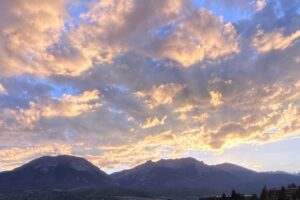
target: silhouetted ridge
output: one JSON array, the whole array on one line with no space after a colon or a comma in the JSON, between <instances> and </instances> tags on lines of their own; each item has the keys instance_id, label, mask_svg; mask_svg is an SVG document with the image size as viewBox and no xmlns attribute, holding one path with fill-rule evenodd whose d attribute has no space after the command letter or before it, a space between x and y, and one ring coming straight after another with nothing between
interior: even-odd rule
<instances>
[{"instance_id":1,"label":"silhouetted ridge","mask_svg":"<svg viewBox=\"0 0 300 200\"><path fill-rule=\"evenodd\" d=\"M188 158L174 159L162 159L157 162L156 161L156 165L163 167L176 168L191 166L205 166L205 165L203 161L199 161L193 158L189 157Z\"/></svg>"},{"instance_id":2,"label":"silhouetted ridge","mask_svg":"<svg viewBox=\"0 0 300 200\"><path fill-rule=\"evenodd\" d=\"M261 188L265 185L274 187L288 184L292 182L296 183L300 183L300 177L287 174L277 173L273 174L267 173L261 173L230 163L225 163L217 165L208 165L201 161L199 161L193 158L184 158L180 159L163 159L156 162L149 161L133 168L112 174L111 177L121 185L125 185L135 188L145 188L148 190L158 189L159 190L167 190L174 189L175 191L188 189L197 191L200 193L209 195L210 194L230 193L232 189L236 189L245 193L251 193L260 192Z\"/></svg>"},{"instance_id":3,"label":"silhouetted ridge","mask_svg":"<svg viewBox=\"0 0 300 200\"><path fill-rule=\"evenodd\" d=\"M156 162L149 162L149 161L134 168L115 173L110 176L122 185L126 185L134 187L147 187L151 188L156 187L176 188L181 187L188 187L192 188L204 186L206 183L210 183L213 179L217 178L221 181L230 181L233 177L228 173L215 168L213 168L201 161L199 161L193 158L184 158L180 159L163 159Z\"/></svg>"},{"instance_id":4,"label":"silhouetted ridge","mask_svg":"<svg viewBox=\"0 0 300 200\"><path fill-rule=\"evenodd\" d=\"M104 185L111 184L112 182L109 176L84 158L77 157L73 156L64 155L52 157L50 156L45 156L34 160L24 165L9 172L4 173L0 177L0 186L4 187L11 185L16 185L16 187L53 187L69 188L85 186L94 185Z\"/></svg>"},{"instance_id":5,"label":"silhouetted ridge","mask_svg":"<svg viewBox=\"0 0 300 200\"><path fill-rule=\"evenodd\" d=\"M52 156L47 156L41 157L30 162L14 170L15 171L17 171L27 169L31 169L43 172L44 173L50 172L51 170L61 166L67 167L76 171L84 172L88 172L92 174L98 175L99 173L103 175L107 175L102 171L84 158L66 155L59 155L61 156L50 157Z\"/></svg>"},{"instance_id":6,"label":"silhouetted ridge","mask_svg":"<svg viewBox=\"0 0 300 200\"><path fill-rule=\"evenodd\" d=\"M221 170L232 173L240 173L240 174L242 173L246 175L253 174L257 173L257 172L244 167L239 166L231 163L224 163L216 165L213 166Z\"/></svg>"},{"instance_id":7,"label":"silhouetted ridge","mask_svg":"<svg viewBox=\"0 0 300 200\"><path fill-rule=\"evenodd\" d=\"M259 193L263 186L274 187L280 187L291 183L300 184L300 176L279 172L258 172L236 165L229 163L225 163L217 165L208 165L193 158L169 159L163 159L156 162L148 161L131 169L125 170L108 175L90 162L83 158L65 155L60 156L45 156L34 160L22 166L11 171L0 173L0 193L4 191L17 191L31 189L58 189L99 188L109 192L112 191L128 191L140 191L155 192L161 194L174 193L192 192L205 195L229 193L234 189L244 193Z\"/></svg>"}]
</instances>

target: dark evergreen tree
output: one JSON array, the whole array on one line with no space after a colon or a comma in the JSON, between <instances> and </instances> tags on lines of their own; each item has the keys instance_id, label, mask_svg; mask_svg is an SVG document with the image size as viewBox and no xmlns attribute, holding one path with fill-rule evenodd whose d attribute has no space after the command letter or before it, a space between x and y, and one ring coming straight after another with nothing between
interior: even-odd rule
<instances>
[{"instance_id":1,"label":"dark evergreen tree","mask_svg":"<svg viewBox=\"0 0 300 200\"><path fill-rule=\"evenodd\" d=\"M300 186L298 186L296 194L296 198L299 199L300 199Z\"/></svg>"},{"instance_id":2,"label":"dark evergreen tree","mask_svg":"<svg viewBox=\"0 0 300 200\"><path fill-rule=\"evenodd\" d=\"M236 193L236 200L243 200L244 196L242 194L238 193Z\"/></svg>"},{"instance_id":3,"label":"dark evergreen tree","mask_svg":"<svg viewBox=\"0 0 300 200\"><path fill-rule=\"evenodd\" d=\"M263 187L265 188L263 188L260 196L260 200L268 200L268 191L266 186Z\"/></svg>"},{"instance_id":4,"label":"dark evergreen tree","mask_svg":"<svg viewBox=\"0 0 300 200\"><path fill-rule=\"evenodd\" d=\"M232 200L237 200L237 198L235 190L232 190L231 199Z\"/></svg>"},{"instance_id":5,"label":"dark evergreen tree","mask_svg":"<svg viewBox=\"0 0 300 200\"><path fill-rule=\"evenodd\" d=\"M294 183L290 184L289 183L288 188L296 188L298 186Z\"/></svg>"},{"instance_id":6,"label":"dark evergreen tree","mask_svg":"<svg viewBox=\"0 0 300 200\"><path fill-rule=\"evenodd\" d=\"M222 196L222 200L226 200L227 198L225 193L223 193Z\"/></svg>"},{"instance_id":7,"label":"dark evergreen tree","mask_svg":"<svg viewBox=\"0 0 300 200\"><path fill-rule=\"evenodd\" d=\"M285 187L282 187L279 194L278 200L286 200L286 192Z\"/></svg>"},{"instance_id":8,"label":"dark evergreen tree","mask_svg":"<svg viewBox=\"0 0 300 200\"><path fill-rule=\"evenodd\" d=\"M258 198L256 194L254 194L251 196L251 200L258 200Z\"/></svg>"}]
</instances>

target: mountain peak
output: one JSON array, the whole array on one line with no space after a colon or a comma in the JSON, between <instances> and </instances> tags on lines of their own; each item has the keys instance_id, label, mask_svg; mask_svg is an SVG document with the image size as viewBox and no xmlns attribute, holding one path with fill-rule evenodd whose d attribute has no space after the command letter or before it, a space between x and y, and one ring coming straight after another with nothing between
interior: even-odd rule
<instances>
[{"instance_id":1,"label":"mountain peak","mask_svg":"<svg viewBox=\"0 0 300 200\"><path fill-rule=\"evenodd\" d=\"M172 161L176 162L179 161L194 162L202 162L204 161L200 161L192 157L185 157L181 158L169 159L162 159L157 162L162 161Z\"/></svg>"},{"instance_id":2,"label":"mountain peak","mask_svg":"<svg viewBox=\"0 0 300 200\"><path fill-rule=\"evenodd\" d=\"M218 169L222 170L229 173L238 174L245 176L248 176L252 174L256 174L257 172L253 170L247 168L234 164L226 162L225 163L214 165L212 166Z\"/></svg>"},{"instance_id":3,"label":"mountain peak","mask_svg":"<svg viewBox=\"0 0 300 200\"><path fill-rule=\"evenodd\" d=\"M220 175L224 175L219 169L212 169L207 165L202 162L190 157L187 158L173 159L162 159L156 162L149 161L134 168L126 170L112 174L113 178L122 185L122 184L130 186L143 187L155 187L159 186L164 187L173 187L177 188L180 187L184 187L187 185L194 187L201 185L203 180L209 181L211 177L215 177ZM227 172L225 173L225 176L227 176ZM226 181L228 178L226 177Z\"/></svg>"},{"instance_id":4,"label":"mountain peak","mask_svg":"<svg viewBox=\"0 0 300 200\"><path fill-rule=\"evenodd\" d=\"M164 159L154 162L150 160L140 165L130 169L108 175L103 172L98 168L84 158L66 155L58 156L43 156L11 171L0 173L0 191L12 191L34 189L64 189L86 187L104 186L106 187L123 186L135 189L149 189L153 190L172 189L187 188L194 190L213 193L230 192L233 188L238 189L243 192L252 192L258 191L265 185L284 185L293 182L297 184L300 183L300 177L276 172L272 173L264 173L256 172L234 164L229 163L225 163L217 165L208 165L203 162L191 157L176 159Z\"/></svg>"},{"instance_id":5,"label":"mountain peak","mask_svg":"<svg viewBox=\"0 0 300 200\"><path fill-rule=\"evenodd\" d=\"M59 156L44 156L31 161L24 165L11 171L7 172L0 177L0 182L5 183L4 186L18 185L20 187L27 187L29 188L34 186L37 187L57 187L70 188L91 185L102 185L111 184L112 182L110 178L106 173L102 171L97 167L85 159L80 157L65 155L61 155Z\"/></svg>"},{"instance_id":6,"label":"mountain peak","mask_svg":"<svg viewBox=\"0 0 300 200\"><path fill-rule=\"evenodd\" d=\"M178 168L176 167L192 166L190 165L197 166L205 165L203 161L198 161L197 159L190 157L186 157L188 158L171 159L162 159L156 162L157 165L163 167Z\"/></svg>"},{"instance_id":7,"label":"mountain peak","mask_svg":"<svg viewBox=\"0 0 300 200\"><path fill-rule=\"evenodd\" d=\"M19 170L23 168L31 168L36 170L40 170L44 172L46 172L54 168L64 165L77 171L88 171L92 173L96 173L99 172L103 173L105 172L101 172L101 170L85 159L80 157L73 156L67 155L61 155L57 156L44 156L36 159L30 162L19 168L16 169Z\"/></svg>"}]
</instances>

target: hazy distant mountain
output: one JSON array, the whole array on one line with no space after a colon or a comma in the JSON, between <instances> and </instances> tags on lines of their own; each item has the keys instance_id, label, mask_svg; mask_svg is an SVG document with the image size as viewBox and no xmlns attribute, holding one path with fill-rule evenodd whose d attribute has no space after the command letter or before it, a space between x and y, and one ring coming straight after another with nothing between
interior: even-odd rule
<instances>
[{"instance_id":1,"label":"hazy distant mountain","mask_svg":"<svg viewBox=\"0 0 300 200\"><path fill-rule=\"evenodd\" d=\"M290 183L300 183L300 177L294 176L290 174L276 173L259 173L237 165L227 163L216 165L208 165L192 158L182 158L184 159L166 160L161 160L157 162L153 162L149 161L132 169L126 170L112 174L111 177L121 185L125 185L133 187L149 188L150 189L156 188L162 190L162 188L171 189L171 188L176 189L177 188L197 190L200 194L219 194L225 192L229 193L233 189L247 193L252 193L256 192L259 193L263 186L266 185L272 187L286 185Z\"/></svg>"},{"instance_id":2,"label":"hazy distant mountain","mask_svg":"<svg viewBox=\"0 0 300 200\"><path fill-rule=\"evenodd\" d=\"M111 184L112 182L109 176L98 168L83 158L76 157L72 156L63 155L63 156L52 157L48 156L42 157L32 161L20 167L8 172L4 172L0 173L0 190L2 189L11 188L12 185L15 188L38 188L45 187L56 188L54 187L63 188L78 187L83 186L100 185L104 185Z\"/></svg>"},{"instance_id":3,"label":"hazy distant mountain","mask_svg":"<svg viewBox=\"0 0 300 200\"><path fill-rule=\"evenodd\" d=\"M201 161L191 158L186 158L170 160L161 160L157 162L149 161L131 169L108 175L86 160L82 158L70 156L61 156L53 157L45 156L30 162L12 171L0 173L0 191L17 190L55 188L89 188L96 186L97 190L111 194L122 191L122 193L134 192L144 194L148 192L152 194L178 194L180 193L198 195L220 194L224 192L229 194L232 189L245 193L259 193L263 186L273 187L286 185L292 183L300 184L300 176L279 172L267 172L261 173L233 164L227 163L216 165L208 165Z\"/></svg>"},{"instance_id":4,"label":"hazy distant mountain","mask_svg":"<svg viewBox=\"0 0 300 200\"><path fill-rule=\"evenodd\" d=\"M212 166L213 167L220 169L224 171L226 171L230 173L235 173L251 175L251 174L255 174L258 173L254 171L237 165L229 163L222 163L224 164L220 164Z\"/></svg>"},{"instance_id":5,"label":"hazy distant mountain","mask_svg":"<svg viewBox=\"0 0 300 200\"><path fill-rule=\"evenodd\" d=\"M161 160L157 162L149 161L135 168L112 174L111 177L115 180L121 185L126 185L136 187L150 187L154 188L158 187L175 188L193 188L206 187L210 186L216 182L217 179L220 182L230 182L234 180L234 176L227 172L207 165L192 158L182 158L184 159L170 160Z\"/></svg>"}]
</instances>

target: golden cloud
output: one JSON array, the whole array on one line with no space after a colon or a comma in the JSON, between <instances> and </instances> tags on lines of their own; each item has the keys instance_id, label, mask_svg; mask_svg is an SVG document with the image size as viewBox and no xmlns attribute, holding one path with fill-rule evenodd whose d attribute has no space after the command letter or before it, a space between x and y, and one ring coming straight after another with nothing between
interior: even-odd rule
<instances>
[{"instance_id":1,"label":"golden cloud","mask_svg":"<svg viewBox=\"0 0 300 200\"><path fill-rule=\"evenodd\" d=\"M165 123L166 118L167 120L167 116L162 117L164 118L159 119L156 117L152 117L148 118L141 124L140 125L141 128L145 129L161 125L164 125Z\"/></svg>"},{"instance_id":2,"label":"golden cloud","mask_svg":"<svg viewBox=\"0 0 300 200\"><path fill-rule=\"evenodd\" d=\"M44 155L54 155L67 154L71 154L72 146L67 144L59 143L51 143L53 144L48 144L40 145L25 147L12 147L0 150L0 169L3 170L10 170L15 168L18 167L25 162L27 162L36 157Z\"/></svg>"},{"instance_id":3,"label":"golden cloud","mask_svg":"<svg viewBox=\"0 0 300 200\"><path fill-rule=\"evenodd\" d=\"M26 149L18 148L7 149L0 152L3 159L8 158L4 163L1 168L9 168L9 166L16 166L20 160L27 159L34 155L63 153L71 153L74 146L78 151L79 149L93 151L101 150L102 153L95 155L86 154L84 153L80 154L94 163L103 169L113 169L121 167L132 167L148 160L158 160L162 157L167 158L176 158L184 156L189 151L210 151L219 152L226 148L232 147L242 143L253 143L262 144L267 142L279 140L283 138L297 134L300 129L299 123L300 107L291 104L281 110L273 110L263 118L257 118L253 116L246 117L239 123L232 122L224 124L220 124L220 126L214 129L204 126L196 128L187 127L179 132L175 132L170 130L162 133L149 135L145 137L127 144L108 146L103 145L99 146L89 146L86 144L45 146L43 148L39 147L31 147ZM273 133L269 132L276 128Z\"/></svg>"},{"instance_id":4,"label":"golden cloud","mask_svg":"<svg viewBox=\"0 0 300 200\"><path fill-rule=\"evenodd\" d=\"M3 74L11 76L28 73L40 76L48 76L53 74L77 76L88 70L96 63L113 62L115 57L128 52L137 52L155 58L169 58L180 63L185 67L206 59L215 59L228 56L239 51L236 30L231 23L224 24L222 18L205 9L191 9L191 1L166 1L111 0L100 1L91 3L89 10L80 17L81 22L79 26L75 26L66 31L65 24L70 18L66 8L69 1L61 0L50 3L45 0L37 1L3 0L1 4L0 12L3 13L3 18L6 23L0 23L0 49L1 67ZM156 37L154 33L157 29L175 21L173 33L166 37ZM185 9L190 9L191 15L185 15ZM63 37L65 42L60 42Z\"/></svg>"},{"instance_id":5,"label":"golden cloud","mask_svg":"<svg viewBox=\"0 0 300 200\"><path fill-rule=\"evenodd\" d=\"M257 0L256 3L256 10L259 11L263 9L266 5L266 0Z\"/></svg>"},{"instance_id":6,"label":"golden cloud","mask_svg":"<svg viewBox=\"0 0 300 200\"><path fill-rule=\"evenodd\" d=\"M85 57L92 58L101 62L112 62L114 57L128 51L133 51L145 54L147 56L158 58L169 58L182 64L182 66L187 67L197 62L207 59L215 59L237 53L239 50L236 31L234 27L231 23L224 24L222 18L216 16L211 12L205 9L191 9L191 2L175 0L171 1L145 1L141 2L137 0L111 0L107 1L101 1L92 5L89 12L83 15L83 19L89 22L73 32L70 37L72 42L77 49L81 49ZM156 37L154 33L157 29L171 23L169 22L175 22L172 34L165 37ZM190 9L191 15L185 15L185 9Z\"/></svg>"},{"instance_id":7,"label":"golden cloud","mask_svg":"<svg viewBox=\"0 0 300 200\"><path fill-rule=\"evenodd\" d=\"M89 145L87 139L85 144L76 147L77 151L83 150L80 156L84 156L100 167L107 169L136 165L150 159L157 160L162 157L175 158L183 156L190 151L208 151L219 152L226 148L230 148L243 143L250 143L261 144L272 141L280 140L290 136L297 135L300 128L299 123L300 109L298 104L296 103L300 96L297 84L293 85L278 85L269 86L256 86L262 89L256 89L251 92L246 92L242 94L245 101L240 102L240 96L235 96L221 101L229 108L239 109L239 115L224 115L223 110L218 106L211 110L211 105L200 105L196 102L192 102L185 104L175 105L172 113L176 114L189 112L186 119L183 121L184 125L168 124L170 120L161 119L153 117L148 119L142 124L143 128L149 128L158 125L171 126L172 130L163 133L147 135L139 139L135 138L128 143L117 145L108 146L102 145L98 147ZM98 100L99 94L97 91L87 91L76 96L66 95L59 100L67 104L87 102L92 102ZM57 115L73 116L61 109L50 114L45 114L45 117L50 117ZM98 155L84 154L86 148L90 151L102 150ZM35 114L30 113L23 117L29 119L28 123L35 120ZM143 93L144 98L150 94L155 93L151 89ZM50 109L56 110L56 107L51 104ZM253 105L249 104L252 100L256 100ZM165 85L163 91L158 94L165 93ZM43 116L39 112L36 117ZM9 166L13 166L14 162L10 162ZM154 86L155 90L161 86ZM35 111L39 109L30 109L30 111ZM208 98L207 103L212 100Z\"/></svg>"},{"instance_id":8,"label":"golden cloud","mask_svg":"<svg viewBox=\"0 0 300 200\"><path fill-rule=\"evenodd\" d=\"M211 98L210 103L214 106L218 106L222 104L223 104L222 98L222 94L218 91L210 91L210 94Z\"/></svg>"},{"instance_id":9,"label":"golden cloud","mask_svg":"<svg viewBox=\"0 0 300 200\"><path fill-rule=\"evenodd\" d=\"M149 30L154 29L171 20L178 14L183 5L183 2L178 0L170 1L143 1L143 2L136 0L106 0L92 3L89 8L89 12L82 15L82 19L87 23L82 23L79 28L71 32L70 37L71 42L85 57L102 63L104 62L108 63L112 62L113 58L127 51L132 51L143 52L137 39L136 35L147 40Z\"/></svg>"},{"instance_id":10,"label":"golden cloud","mask_svg":"<svg viewBox=\"0 0 300 200\"><path fill-rule=\"evenodd\" d=\"M154 86L149 90L145 90L136 92L135 94L138 98L142 99L147 106L152 109L158 106L166 104L170 104L172 103L175 96L181 91L185 88L185 86L180 84L170 83L168 84L163 84L158 86Z\"/></svg>"},{"instance_id":11,"label":"golden cloud","mask_svg":"<svg viewBox=\"0 0 300 200\"><path fill-rule=\"evenodd\" d=\"M52 117L74 117L86 112L92 112L102 106L99 102L100 98L100 94L98 90L93 90L91 91L86 91L76 96L70 95L64 95L59 99L42 99L36 102L30 102L29 108L9 109L4 109L3 114L0 118L0 124L2 128L15 130L21 127L28 128L32 127L40 118L45 117L47 118ZM17 124L11 124L10 121L16 120Z\"/></svg>"},{"instance_id":12,"label":"golden cloud","mask_svg":"<svg viewBox=\"0 0 300 200\"><path fill-rule=\"evenodd\" d=\"M284 35L284 31L283 29L279 29L269 33L265 33L261 30L257 31L256 35L252 38L252 45L260 52L268 52L272 50L283 50L294 44L294 43L300 36L300 30L295 32L290 35L286 36Z\"/></svg>"},{"instance_id":13,"label":"golden cloud","mask_svg":"<svg viewBox=\"0 0 300 200\"><path fill-rule=\"evenodd\" d=\"M5 93L6 91L6 90L2 84L0 84L0 93Z\"/></svg>"},{"instance_id":14,"label":"golden cloud","mask_svg":"<svg viewBox=\"0 0 300 200\"><path fill-rule=\"evenodd\" d=\"M54 2L50 2L46 0L37 1L37 0L30 1L26 0L5 0L1 2L0 11L2 14L2 23L0 25L1 32L0 33L0 56L1 60L0 63L2 74L13 75L25 73L42 74L46 74L56 69L49 68L45 62L44 57L48 57L47 49L52 45L59 41L64 24L65 10L65 0L58 0Z\"/></svg>"},{"instance_id":15,"label":"golden cloud","mask_svg":"<svg viewBox=\"0 0 300 200\"><path fill-rule=\"evenodd\" d=\"M275 124L270 122L275 119L271 117L266 121L259 125L242 124L230 123L222 125L215 133L208 133L204 128L196 129L189 129L184 131L179 134L169 131L164 133L146 137L143 139L133 144L105 148L98 147L106 151L101 155L94 157L94 161L97 165L107 169L117 168L123 166L131 167L149 160L159 160L162 156L166 158L176 158L184 156L189 151L213 151L217 152L221 151L225 148L229 148L242 143L253 143L262 144L268 142L275 141L294 134L300 130L300 126L296 126L300 115L299 108L290 106L285 110L283 112L283 116L276 120ZM278 127L278 133L265 138L267 131L275 127ZM136 152L139 152L138 157Z\"/></svg>"},{"instance_id":16,"label":"golden cloud","mask_svg":"<svg viewBox=\"0 0 300 200\"><path fill-rule=\"evenodd\" d=\"M74 125L83 125L90 137L82 138L84 145L78 146L64 144L29 147L9 147L0 151L0 157L8 156L11 161L0 159L0 168L10 168L36 155L54 153L56 148L62 153L72 153L71 148L76 147L81 154L101 167L107 168L125 165L132 166L150 159L158 160L162 157L179 157L190 151L218 151L245 143L261 144L299 134L300 114L299 102L300 96L299 67L300 59L298 55L300 30L287 35L284 30L294 30L294 19L286 29L275 29L269 32L259 31L250 39L245 28L254 25L246 20L239 26L239 36L233 24L225 22L222 18L203 8L199 9L192 6L191 1L170 0L166 1L114 0L92 1L87 11L81 14L78 25L66 28L65 24L70 20L65 1L61 0L51 2L44 0L5 0L0 2L1 21L0 26L0 69L3 76L14 76L2 79L4 86L0 84L0 94L9 90L6 95L1 95L1 100L8 101L12 98L11 102L1 102L0 115L0 138L6 141L3 131L7 131L11 141L28 130L33 131L27 136L46 141L50 139L39 133L45 130L49 122L67 119L68 123L58 128L50 126L58 132ZM56 98L41 95L39 88L29 89L18 82L21 74L31 74L33 79L39 79L44 75L56 83L66 82L77 88L108 88L119 84L126 85L127 92L118 92L119 97L111 95L110 90L104 90L109 97L105 99L105 109L95 113L101 106L102 97L98 90L91 90L75 95L66 95ZM262 13L268 11L265 0L258 0L250 4ZM239 41L249 41L258 52L239 47ZM280 60L271 55L265 56L256 56L277 49ZM11 81L15 81L18 92L10 92L15 89ZM116 145L102 146L103 141ZM19 101L28 106L19 108ZM206 66L194 65L203 61ZM167 83L178 79L179 83ZM144 70L152 66L155 70ZM93 155L85 153L87 148ZM140 107L141 101L146 107ZM143 62L134 63L135 59ZM266 24L260 24L263 29Z\"/></svg>"},{"instance_id":17,"label":"golden cloud","mask_svg":"<svg viewBox=\"0 0 300 200\"><path fill-rule=\"evenodd\" d=\"M64 95L62 98L57 101L50 102L45 104L43 103L37 107L42 108L42 115L46 117L52 117L59 116L72 117L80 115L81 113L94 111L96 109L102 106L101 105L101 104L97 102L92 102L94 101L98 101L100 97L100 94L98 90L94 90L90 91L86 91L82 93L77 96L68 95Z\"/></svg>"},{"instance_id":18,"label":"golden cloud","mask_svg":"<svg viewBox=\"0 0 300 200\"><path fill-rule=\"evenodd\" d=\"M183 19L181 23L175 29L171 35L163 40L158 41L157 48L153 49L153 54L162 57L167 57L181 63L184 67L188 67L205 59L212 60L230 55L239 51L236 31L233 25L229 23L224 24L222 18L216 16L211 12L205 9L200 9Z\"/></svg>"}]
</instances>

